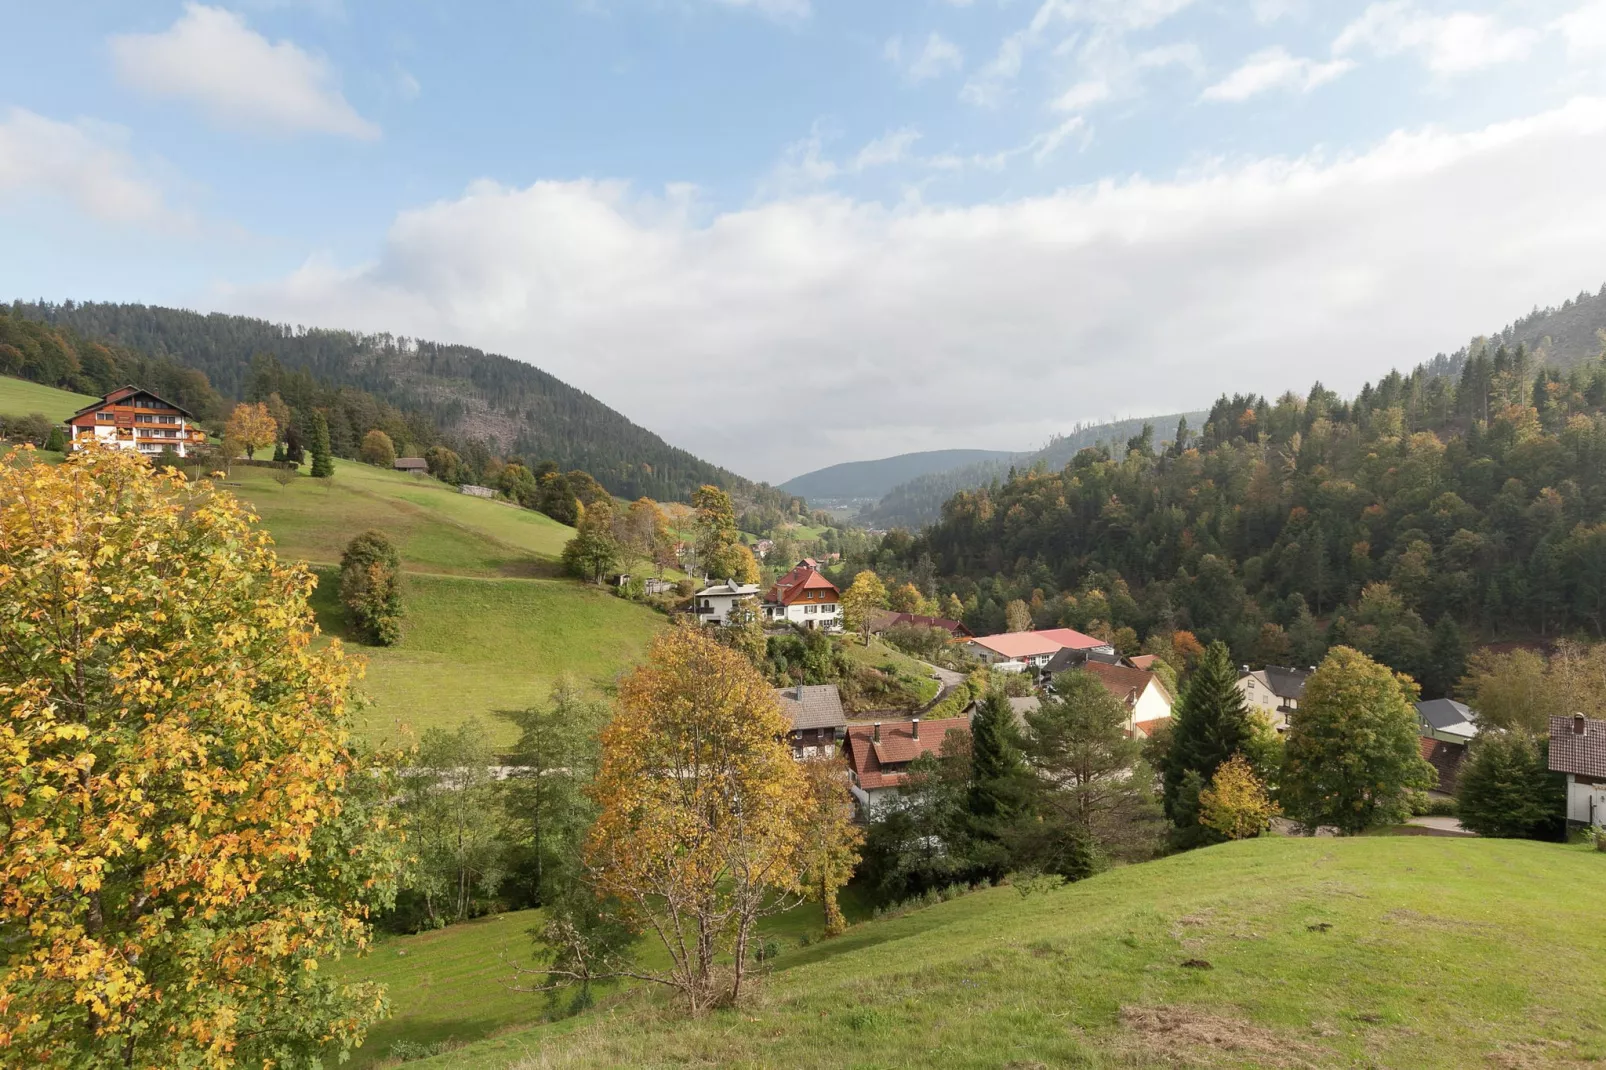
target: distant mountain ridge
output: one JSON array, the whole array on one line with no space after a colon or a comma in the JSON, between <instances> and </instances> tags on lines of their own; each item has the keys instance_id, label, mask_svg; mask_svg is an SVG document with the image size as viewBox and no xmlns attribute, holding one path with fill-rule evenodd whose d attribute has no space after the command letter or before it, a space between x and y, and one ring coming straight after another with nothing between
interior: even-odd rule
<instances>
[{"instance_id":1,"label":"distant mountain ridge","mask_svg":"<svg viewBox=\"0 0 1606 1070\"><path fill-rule=\"evenodd\" d=\"M1019 455L1012 452L974 449L950 449L910 453L876 460L847 462L834 465L795 477L781 484L779 489L811 500L826 499L879 499L900 484L919 477L987 461L1006 460Z\"/></svg>"},{"instance_id":2,"label":"distant mountain ridge","mask_svg":"<svg viewBox=\"0 0 1606 1070\"><path fill-rule=\"evenodd\" d=\"M526 362L464 346L333 329L294 327L257 318L132 304L18 302L11 304L12 314L68 328L89 339L112 342L200 370L225 398L242 399L251 380L253 357L271 353L285 368L304 371L332 385L358 388L403 411L424 414L452 440L474 440L531 460L554 460L563 469L585 469L616 495L685 501L699 485L715 484L746 498L780 501L779 493L673 446L595 398Z\"/></svg>"},{"instance_id":3,"label":"distant mountain ridge","mask_svg":"<svg viewBox=\"0 0 1606 1070\"><path fill-rule=\"evenodd\" d=\"M1196 431L1206 414L1202 411L1118 420L1103 424L1077 425L1069 434L1057 436L1038 451L989 459L940 472L925 474L892 488L874 507L859 514L858 522L874 527L918 529L939 519L944 502L960 491L984 485L1007 476L1011 468L1030 468L1039 464L1054 470L1064 467L1080 450L1106 441L1120 445L1141 434L1145 424L1153 427L1155 444L1172 440L1179 421L1185 417Z\"/></svg>"}]
</instances>

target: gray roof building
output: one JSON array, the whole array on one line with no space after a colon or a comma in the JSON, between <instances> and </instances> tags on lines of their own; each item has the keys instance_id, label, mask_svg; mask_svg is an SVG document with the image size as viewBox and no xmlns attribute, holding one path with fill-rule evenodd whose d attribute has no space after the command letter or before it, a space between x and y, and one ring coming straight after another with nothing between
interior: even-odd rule
<instances>
[{"instance_id":1,"label":"gray roof building","mask_svg":"<svg viewBox=\"0 0 1606 1070\"><path fill-rule=\"evenodd\" d=\"M847 722L839 691L835 684L821 685L796 685L775 690L783 711L791 719L793 731L845 727Z\"/></svg>"},{"instance_id":2,"label":"gray roof building","mask_svg":"<svg viewBox=\"0 0 1606 1070\"><path fill-rule=\"evenodd\" d=\"M1454 741L1470 740L1477 735L1476 716L1470 708L1464 704L1448 698L1439 698L1415 703L1423 734Z\"/></svg>"}]
</instances>

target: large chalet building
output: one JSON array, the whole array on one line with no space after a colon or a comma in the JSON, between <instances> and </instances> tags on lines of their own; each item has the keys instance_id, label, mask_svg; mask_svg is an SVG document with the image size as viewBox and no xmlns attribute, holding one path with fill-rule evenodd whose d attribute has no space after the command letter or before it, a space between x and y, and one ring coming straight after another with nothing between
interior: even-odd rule
<instances>
[{"instance_id":1,"label":"large chalet building","mask_svg":"<svg viewBox=\"0 0 1606 1070\"><path fill-rule=\"evenodd\" d=\"M765 596L763 609L766 620L773 622L785 621L805 628L826 631L840 631L843 626L839 590L818 571L818 563L812 559L804 559L771 587Z\"/></svg>"},{"instance_id":2,"label":"large chalet building","mask_svg":"<svg viewBox=\"0 0 1606 1070\"><path fill-rule=\"evenodd\" d=\"M194 414L148 391L132 386L125 386L106 395L98 402L76 412L67 422L70 433L70 448L82 448L91 442L154 456L169 448L180 457L205 444L206 434L195 423Z\"/></svg>"}]
</instances>

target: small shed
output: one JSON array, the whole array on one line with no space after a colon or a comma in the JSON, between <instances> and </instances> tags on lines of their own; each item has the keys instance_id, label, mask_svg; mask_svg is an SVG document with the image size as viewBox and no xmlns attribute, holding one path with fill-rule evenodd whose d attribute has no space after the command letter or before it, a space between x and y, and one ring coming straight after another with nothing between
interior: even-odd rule
<instances>
[{"instance_id":1,"label":"small shed","mask_svg":"<svg viewBox=\"0 0 1606 1070\"><path fill-rule=\"evenodd\" d=\"M396 459L393 463L393 468L398 471L424 474L428 474L428 465L424 458L418 457L403 457Z\"/></svg>"},{"instance_id":2,"label":"small shed","mask_svg":"<svg viewBox=\"0 0 1606 1070\"><path fill-rule=\"evenodd\" d=\"M496 491L491 488L483 486L470 484L462 484L459 489L461 493L472 496L490 499L496 497Z\"/></svg>"}]
</instances>

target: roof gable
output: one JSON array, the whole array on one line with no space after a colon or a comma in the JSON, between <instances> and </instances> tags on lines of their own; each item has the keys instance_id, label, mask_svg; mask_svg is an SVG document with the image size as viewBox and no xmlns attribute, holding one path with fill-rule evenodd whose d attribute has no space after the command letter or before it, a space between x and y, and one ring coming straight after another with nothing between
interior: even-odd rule
<instances>
[{"instance_id":1,"label":"roof gable","mask_svg":"<svg viewBox=\"0 0 1606 1070\"><path fill-rule=\"evenodd\" d=\"M846 725L846 717L838 688L835 684L821 685L796 685L791 687L776 689L776 695L783 711L791 721L793 730L842 727Z\"/></svg>"},{"instance_id":2,"label":"roof gable","mask_svg":"<svg viewBox=\"0 0 1606 1070\"><path fill-rule=\"evenodd\" d=\"M1549 768L1553 771L1588 777L1594 779L1606 779L1606 721L1570 716L1552 716L1550 722ZM1583 731L1579 733L1580 721Z\"/></svg>"},{"instance_id":3,"label":"roof gable","mask_svg":"<svg viewBox=\"0 0 1606 1070\"><path fill-rule=\"evenodd\" d=\"M861 788L870 790L901 785L906 776L901 767L924 754L939 754L949 731L970 732L970 721L965 716L919 723L917 739L913 720L882 723L879 727L880 739L875 739L876 726L858 725L848 727L846 746L848 760Z\"/></svg>"}]
</instances>

